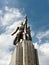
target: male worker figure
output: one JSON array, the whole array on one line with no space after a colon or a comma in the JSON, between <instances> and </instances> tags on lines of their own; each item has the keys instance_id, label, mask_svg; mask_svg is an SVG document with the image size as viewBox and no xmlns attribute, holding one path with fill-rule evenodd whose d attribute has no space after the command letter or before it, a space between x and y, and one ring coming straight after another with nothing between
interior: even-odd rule
<instances>
[{"instance_id":1,"label":"male worker figure","mask_svg":"<svg viewBox=\"0 0 49 65\"><path fill-rule=\"evenodd\" d=\"M20 26L21 27L17 27L16 31L13 33L12 34L13 36L16 32L17 33L16 38L15 36L14 43L12 44L16 45L17 42L20 42L20 39L23 39L23 34L25 26L25 24L23 24L23 21Z\"/></svg>"}]
</instances>

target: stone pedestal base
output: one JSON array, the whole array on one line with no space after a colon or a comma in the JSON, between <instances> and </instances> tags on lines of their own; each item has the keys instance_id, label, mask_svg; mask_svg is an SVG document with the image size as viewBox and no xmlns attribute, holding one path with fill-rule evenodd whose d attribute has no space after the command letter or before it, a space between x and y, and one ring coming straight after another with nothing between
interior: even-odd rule
<instances>
[{"instance_id":1,"label":"stone pedestal base","mask_svg":"<svg viewBox=\"0 0 49 65\"><path fill-rule=\"evenodd\" d=\"M10 65L39 65L38 59L37 50L35 49L33 43L32 45L32 41L27 41L25 40L21 43L16 44L16 47L12 56L11 60Z\"/></svg>"}]
</instances>

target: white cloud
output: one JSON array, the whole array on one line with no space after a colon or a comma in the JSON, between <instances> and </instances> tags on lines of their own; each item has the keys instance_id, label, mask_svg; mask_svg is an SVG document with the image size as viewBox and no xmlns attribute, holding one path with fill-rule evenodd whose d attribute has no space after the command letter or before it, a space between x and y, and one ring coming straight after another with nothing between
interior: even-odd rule
<instances>
[{"instance_id":1,"label":"white cloud","mask_svg":"<svg viewBox=\"0 0 49 65\"><path fill-rule=\"evenodd\" d=\"M37 43L39 41L40 44L41 41L42 45L41 43L40 45L36 43L35 44L35 48L36 46L38 50L39 60L39 64L42 65L49 65L49 60L48 62L49 58L49 42L47 41L45 41L45 43L42 43L42 40L42 39L49 38L49 30L48 30L44 32L39 32L36 36L37 40L38 39Z\"/></svg>"},{"instance_id":2,"label":"white cloud","mask_svg":"<svg viewBox=\"0 0 49 65\"><path fill-rule=\"evenodd\" d=\"M11 54L8 52L6 52L0 49L0 55L1 53L0 58L0 65L9 65L10 60L11 58Z\"/></svg>"},{"instance_id":3,"label":"white cloud","mask_svg":"<svg viewBox=\"0 0 49 65\"><path fill-rule=\"evenodd\" d=\"M36 43L34 43L36 48L37 48L38 52L39 61L39 65L49 65L49 43L45 43L40 45Z\"/></svg>"},{"instance_id":4,"label":"white cloud","mask_svg":"<svg viewBox=\"0 0 49 65\"><path fill-rule=\"evenodd\" d=\"M7 34L1 34L0 37L0 45L1 47L7 45L12 45L11 42L12 44L13 37Z\"/></svg>"},{"instance_id":5,"label":"white cloud","mask_svg":"<svg viewBox=\"0 0 49 65\"><path fill-rule=\"evenodd\" d=\"M14 22L19 21L17 20L23 17L23 16L20 12L20 10L15 8L11 8L5 7L4 13L3 14L3 18L2 16L0 23L1 21L2 25L9 25ZM3 12L1 9L0 12Z\"/></svg>"},{"instance_id":6,"label":"white cloud","mask_svg":"<svg viewBox=\"0 0 49 65\"><path fill-rule=\"evenodd\" d=\"M36 36L36 37L39 41L40 43L41 41L41 39L45 37L45 38L49 38L49 30L48 30L44 32L39 32Z\"/></svg>"},{"instance_id":7,"label":"white cloud","mask_svg":"<svg viewBox=\"0 0 49 65\"><path fill-rule=\"evenodd\" d=\"M42 52L46 55L49 55L49 43L45 43L40 46L40 51L42 48Z\"/></svg>"}]
</instances>

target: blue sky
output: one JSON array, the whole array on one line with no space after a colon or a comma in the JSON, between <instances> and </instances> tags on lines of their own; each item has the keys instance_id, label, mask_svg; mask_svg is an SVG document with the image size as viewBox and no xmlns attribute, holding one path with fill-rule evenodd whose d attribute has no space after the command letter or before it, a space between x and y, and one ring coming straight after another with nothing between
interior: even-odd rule
<instances>
[{"instance_id":1,"label":"blue sky","mask_svg":"<svg viewBox=\"0 0 49 65\"><path fill-rule=\"evenodd\" d=\"M24 16L27 15L28 17L28 22L30 25L31 29L32 39L33 43L38 50L39 58L40 65L49 65L49 61L48 63L49 57L49 0L0 0L0 54L1 52L0 59L0 65L8 65L10 61L11 55L13 51L13 49L16 47L11 43L13 43L12 39L13 40L15 36L13 37L12 38L11 34L15 29L19 24L20 26L21 21L23 21ZM7 54L6 56L4 55Z\"/></svg>"}]
</instances>

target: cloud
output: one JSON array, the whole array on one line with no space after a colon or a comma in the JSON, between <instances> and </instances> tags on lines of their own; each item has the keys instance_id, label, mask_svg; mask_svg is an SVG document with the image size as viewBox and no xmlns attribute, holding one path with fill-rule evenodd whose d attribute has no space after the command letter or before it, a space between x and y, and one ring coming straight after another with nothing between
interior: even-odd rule
<instances>
[{"instance_id":1,"label":"cloud","mask_svg":"<svg viewBox=\"0 0 49 65\"><path fill-rule=\"evenodd\" d=\"M0 12L3 12L3 16L1 17L1 21L2 25L9 25L13 23L14 22L18 21L18 18L19 20L22 16L22 14L21 14L19 9L13 8L11 8L5 7L4 12L2 11Z\"/></svg>"},{"instance_id":2,"label":"cloud","mask_svg":"<svg viewBox=\"0 0 49 65\"><path fill-rule=\"evenodd\" d=\"M37 48L38 52L39 64L40 65L49 65L49 60L48 62L49 58L49 43L45 43L40 45L36 43L34 43L36 48Z\"/></svg>"},{"instance_id":3,"label":"cloud","mask_svg":"<svg viewBox=\"0 0 49 65\"><path fill-rule=\"evenodd\" d=\"M49 58L49 40L48 42L49 36L49 30L45 31L43 33L43 31L38 33L36 36L36 37L38 40L35 44L35 46L37 49L38 50L39 62L40 65L49 65L49 60L48 62ZM45 42L44 42L41 40L45 40ZM46 39L47 39L47 40L46 41ZM38 45L38 43L39 43L39 44ZM41 43L41 44L40 45L40 43Z\"/></svg>"},{"instance_id":4,"label":"cloud","mask_svg":"<svg viewBox=\"0 0 49 65\"><path fill-rule=\"evenodd\" d=\"M44 32L39 32L36 36L36 37L39 41L40 43L41 41L41 39L45 38L49 38L49 30L48 30Z\"/></svg>"},{"instance_id":5,"label":"cloud","mask_svg":"<svg viewBox=\"0 0 49 65\"><path fill-rule=\"evenodd\" d=\"M0 55L1 53L0 58L0 65L9 65L10 60L11 58L11 54L8 52L6 52L0 49Z\"/></svg>"},{"instance_id":6,"label":"cloud","mask_svg":"<svg viewBox=\"0 0 49 65\"><path fill-rule=\"evenodd\" d=\"M43 51L45 55L49 55L49 43L45 43L41 45L40 48L41 50L42 48L42 53Z\"/></svg>"}]
</instances>

